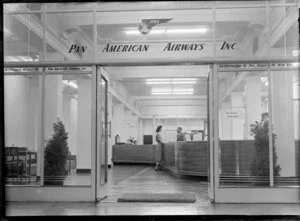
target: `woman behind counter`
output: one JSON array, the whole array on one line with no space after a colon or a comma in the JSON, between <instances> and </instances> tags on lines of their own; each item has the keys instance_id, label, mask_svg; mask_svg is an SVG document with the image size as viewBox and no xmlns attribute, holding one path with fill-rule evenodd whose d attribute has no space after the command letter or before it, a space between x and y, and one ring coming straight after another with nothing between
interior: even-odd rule
<instances>
[{"instance_id":1,"label":"woman behind counter","mask_svg":"<svg viewBox=\"0 0 300 221\"><path fill-rule=\"evenodd\" d=\"M164 169L161 167L163 167L162 162L162 156L163 144L162 133L161 135L162 130L162 126L161 125L157 127L156 132L156 143L157 141L156 150L156 165L155 169L156 171L160 169Z\"/></svg>"}]
</instances>

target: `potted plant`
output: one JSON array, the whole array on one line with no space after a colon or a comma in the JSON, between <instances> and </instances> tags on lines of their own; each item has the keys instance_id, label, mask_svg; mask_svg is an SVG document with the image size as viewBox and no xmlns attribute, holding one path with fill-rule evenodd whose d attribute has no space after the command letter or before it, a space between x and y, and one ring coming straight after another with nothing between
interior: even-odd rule
<instances>
[{"instance_id":1,"label":"potted plant","mask_svg":"<svg viewBox=\"0 0 300 221\"><path fill-rule=\"evenodd\" d=\"M251 176L253 176L256 184L263 185L268 185L269 183L269 126L269 122L268 113L263 113L260 123L256 121L255 124L251 124L250 134L254 136L255 142L254 140L255 153L252 159L250 167ZM274 176L279 176L280 171L281 169L277 162L278 157L277 156L275 145L276 134L272 133L273 158L273 171ZM261 181L259 182L257 184L257 181Z\"/></svg>"},{"instance_id":2,"label":"potted plant","mask_svg":"<svg viewBox=\"0 0 300 221\"><path fill-rule=\"evenodd\" d=\"M69 150L67 141L68 137L68 133L66 132L65 127L62 121L58 118L56 122L53 124L53 128L54 132L52 136L48 141L45 149L44 156L44 174L45 178L44 185L62 185L67 173L65 166L67 161Z\"/></svg>"}]
</instances>

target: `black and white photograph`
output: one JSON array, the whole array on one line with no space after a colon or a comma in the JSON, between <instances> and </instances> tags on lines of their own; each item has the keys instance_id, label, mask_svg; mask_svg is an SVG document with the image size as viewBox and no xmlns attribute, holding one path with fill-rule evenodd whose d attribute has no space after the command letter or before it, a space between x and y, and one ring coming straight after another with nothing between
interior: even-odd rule
<instances>
[{"instance_id":1,"label":"black and white photograph","mask_svg":"<svg viewBox=\"0 0 300 221\"><path fill-rule=\"evenodd\" d=\"M155 216L205 217L216 220L234 216L275 216L280 220L295 220L300 218L300 138L299 23L300 0L284 0L264 1L128 1L58 2L2 1L2 37L3 71L1 77L1 178L2 182L1 201L2 218L52 216L119 216Z\"/></svg>"}]
</instances>

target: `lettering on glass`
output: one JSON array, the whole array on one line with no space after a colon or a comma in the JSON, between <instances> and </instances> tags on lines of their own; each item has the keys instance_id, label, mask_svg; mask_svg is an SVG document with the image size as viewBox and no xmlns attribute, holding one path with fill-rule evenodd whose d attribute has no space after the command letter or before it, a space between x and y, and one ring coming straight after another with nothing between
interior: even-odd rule
<instances>
[{"instance_id":1,"label":"lettering on glass","mask_svg":"<svg viewBox=\"0 0 300 221\"><path fill-rule=\"evenodd\" d=\"M83 46L74 44L72 45L71 46L68 53L84 53L86 51L87 47L88 46Z\"/></svg>"},{"instance_id":2,"label":"lettering on glass","mask_svg":"<svg viewBox=\"0 0 300 221\"><path fill-rule=\"evenodd\" d=\"M232 43L225 41L224 41L220 49L221 50L233 50L237 49L237 43Z\"/></svg>"},{"instance_id":3,"label":"lettering on glass","mask_svg":"<svg viewBox=\"0 0 300 221\"><path fill-rule=\"evenodd\" d=\"M175 44L170 42L170 43L167 44L163 50L164 51L190 51L203 50L204 48L205 43L197 44L199 43L185 44Z\"/></svg>"}]
</instances>

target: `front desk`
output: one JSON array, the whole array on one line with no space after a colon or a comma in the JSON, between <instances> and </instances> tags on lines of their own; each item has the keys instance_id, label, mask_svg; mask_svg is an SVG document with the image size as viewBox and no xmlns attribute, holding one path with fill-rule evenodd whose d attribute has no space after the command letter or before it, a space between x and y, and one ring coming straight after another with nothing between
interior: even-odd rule
<instances>
[{"instance_id":1,"label":"front desk","mask_svg":"<svg viewBox=\"0 0 300 221\"><path fill-rule=\"evenodd\" d=\"M163 155L165 162L166 169L174 172L178 174L186 175L203 176L207 176L208 172L207 151L207 141L183 141L181 142L175 142L165 143L163 150ZM113 163L144 163L155 164L155 153L156 145L131 145L124 144L120 145L113 145L113 157L112 159Z\"/></svg>"},{"instance_id":2,"label":"front desk","mask_svg":"<svg viewBox=\"0 0 300 221\"><path fill-rule=\"evenodd\" d=\"M182 141L180 142L172 142L164 144L163 152L167 170L168 169L178 174L186 175L203 176L208 176L208 148L207 141ZM232 176L251 176L250 168L251 162L255 152L254 140L224 140L220 142L220 170L221 182L223 177ZM144 163L155 164L155 153L156 145L113 145L113 157L112 161L115 163ZM299 162L300 150L299 140L295 140L295 163ZM296 176L300 175L300 169L299 165L296 165Z\"/></svg>"}]
</instances>

